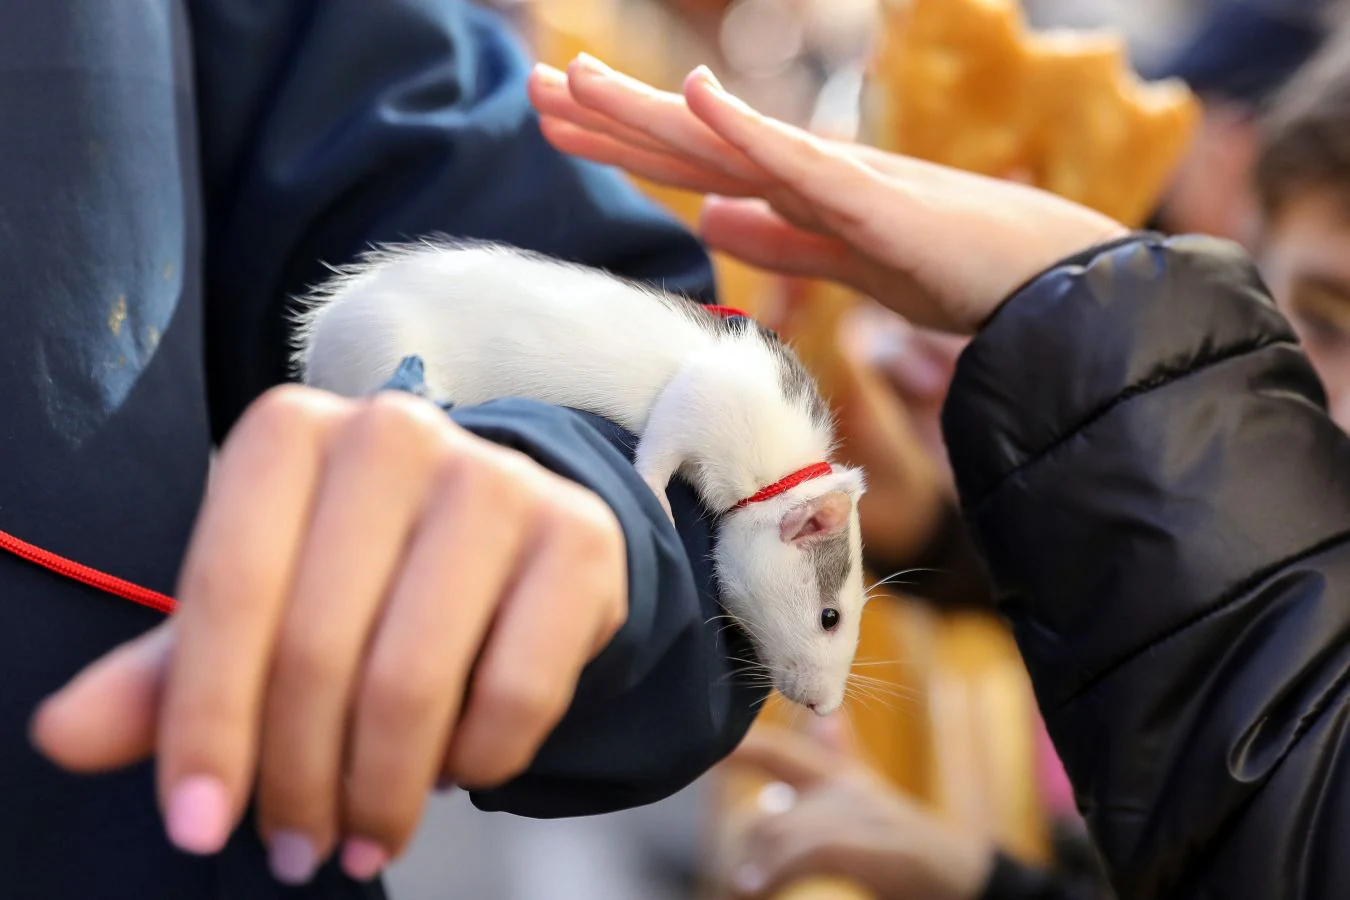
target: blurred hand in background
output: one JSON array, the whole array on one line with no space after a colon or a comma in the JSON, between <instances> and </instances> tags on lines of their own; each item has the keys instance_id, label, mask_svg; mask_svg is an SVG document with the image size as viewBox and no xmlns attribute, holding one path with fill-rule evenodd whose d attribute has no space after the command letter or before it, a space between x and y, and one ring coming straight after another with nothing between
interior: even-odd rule
<instances>
[{"instance_id":1,"label":"blurred hand in background","mask_svg":"<svg viewBox=\"0 0 1350 900\"><path fill-rule=\"evenodd\" d=\"M737 897L765 898L799 880L814 876L842 876L871 891L878 900L974 900L981 895L994 866L995 847L979 836L958 831L929 813L858 759L848 735L846 721L836 716L813 723L808 734L765 725L755 728L728 761L728 765L774 778L766 796L781 798L749 820L730 857L729 879Z\"/></svg>"}]
</instances>

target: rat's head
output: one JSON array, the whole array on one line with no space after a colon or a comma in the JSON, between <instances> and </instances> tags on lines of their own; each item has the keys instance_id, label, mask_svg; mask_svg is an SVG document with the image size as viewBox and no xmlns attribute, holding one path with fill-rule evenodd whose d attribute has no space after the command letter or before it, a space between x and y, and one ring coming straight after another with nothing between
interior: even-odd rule
<instances>
[{"instance_id":1,"label":"rat's head","mask_svg":"<svg viewBox=\"0 0 1350 900\"><path fill-rule=\"evenodd\" d=\"M725 607L744 624L761 662L768 668L776 687L786 698L825 716L841 705L857 645L864 598L857 502L865 489L861 471L836 466L832 474L807 482L778 497L735 510L726 515L719 532L716 558Z\"/></svg>"}]
</instances>

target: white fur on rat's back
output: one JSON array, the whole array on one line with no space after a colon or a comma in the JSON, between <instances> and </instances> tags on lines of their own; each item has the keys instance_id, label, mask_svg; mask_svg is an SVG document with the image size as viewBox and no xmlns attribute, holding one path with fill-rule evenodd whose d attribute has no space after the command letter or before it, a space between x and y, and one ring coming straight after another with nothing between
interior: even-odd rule
<instances>
[{"instance_id":1,"label":"white fur on rat's back","mask_svg":"<svg viewBox=\"0 0 1350 900\"><path fill-rule=\"evenodd\" d=\"M773 351L753 329L718 333L694 321L689 313L653 292L602 272L493 244L426 244L381 251L335 280L301 321L301 350L297 360L307 383L347 396L364 396L385 384L403 357L421 355L432 392L463 406L514 395L584 410L609 418L643 438L659 395L682 373L680 388L692 395L686 404L667 404L673 416L661 425L694 456L684 468L708 504L719 512L798 467L828 457L834 436L784 396Z\"/></svg>"},{"instance_id":2,"label":"white fur on rat's back","mask_svg":"<svg viewBox=\"0 0 1350 900\"><path fill-rule=\"evenodd\" d=\"M380 252L328 289L333 299L317 308L309 322L309 351L302 360L308 382L349 396L364 395L385 382L400 359L412 348L423 357L429 381L459 404L473 404L510 395L589 408L640 434L657 394L689 356L711 346L710 336L693 322L653 301L638 288L595 271L493 246L415 246ZM565 354L572 376L563 381L557 377L559 354ZM316 356L319 344L331 348Z\"/></svg>"},{"instance_id":3,"label":"white fur on rat's back","mask_svg":"<svg viewBox=\"0 0 1350 900\"><path fill-rule=\"evenodd\" d=\"M513 396L584 410L611 419L640 437L634 465L665 505L665 487L677 471L691 481L709 509L726 514L737 502L803 466L828 458L833 446L832 424L804 397L791 397L784 387L783 358L755 328L720 328L694 318L708 315L686 303L590 269L496 245L428 243L380 251L344 271L317 294L299 320L297 363L307 383L348 396L365 396L387 383L400 361L413 354L422 358L431 395L463 406ZM715 554L725 607L744 624L780 691L824 714L840 705L856 644L863 600L856 506L863 487L861 473L838 466L832 475L805 483L770 501L723 515ZM779 538L779 524L793 507L816 501L829 491L853 498L847 530L852 566L838 602L843 625L828 635L818 625L822 602L805 551Z\"/></svg>"}]
</instances>

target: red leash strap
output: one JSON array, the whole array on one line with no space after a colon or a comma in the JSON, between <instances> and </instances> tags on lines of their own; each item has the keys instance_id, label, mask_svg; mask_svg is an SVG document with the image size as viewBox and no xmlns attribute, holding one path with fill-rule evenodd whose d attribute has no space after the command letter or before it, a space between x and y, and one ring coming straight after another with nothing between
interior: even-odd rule
<instances>
[{"instance_id":1,"label":"red leash strap","mask_svg":"<svg viewBox=\"0 0 1350 900\"><path fill-rule=\"evenodd\" d=\"M751 504L764 501L780 495L805 482L831 474L833 470L831 464L824 462L818 462L794 472L736 504L732 509L741 509Z\"/></svg>"},{"instance_id":2,"label":"red leash strap","mask_svg":"<svg viewBox=\"0 0 1350 900\"><path fill-rule=\"evenodd\" d=\"M166 614L172 614L176 607L176 601L170 597L72 561L21 540L0 530L0 548L53 572L122 598Z\"/></svg>"}]
</instances>

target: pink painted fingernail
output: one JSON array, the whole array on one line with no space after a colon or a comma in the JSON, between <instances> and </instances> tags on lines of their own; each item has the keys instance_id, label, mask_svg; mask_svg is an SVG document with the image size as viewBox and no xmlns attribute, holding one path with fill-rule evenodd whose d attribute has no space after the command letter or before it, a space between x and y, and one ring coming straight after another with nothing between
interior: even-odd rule
<instances>
[{"instance_id":1,"label":"pink painted fingernail","mask_svg":"<svg viewBox=\"0 0 1350 900\"><path fill-rule=\"evenodd\" d=\"M346 841L343 847L341 857L341 866L345 873L352 878L359 881L368 881L376 877L389 861L388 853L378 844L365 838L353 838Z\"/></svg>"},{"instance_id":2,"label":"pink painted fingernail","mask_svg":"<svg viewBox=\"0 0 1350 900\"><path fill-rule=\"evenodd\" d=\"M311 880L318 866L318 853L313 841L302 833L289 830L278 830L271 833L268 840L269 864L274 877L281 883L289 885L299 885L307 883Z\"/></svg>"},{"instance_id":3,"label":"pink painted fingernail","mask_svg":"<svg viewBox=\"0 0 1350 900\"><path fill-rule=\"evenodd\" d=\"M224 786L219 779L209 776L190 776L179 781L171 791L166 808L166 829L170 841L181 850L195 854L204 855L218 853L228 840L230 828L230 801Z\"/></svg>"}]
</instances>

